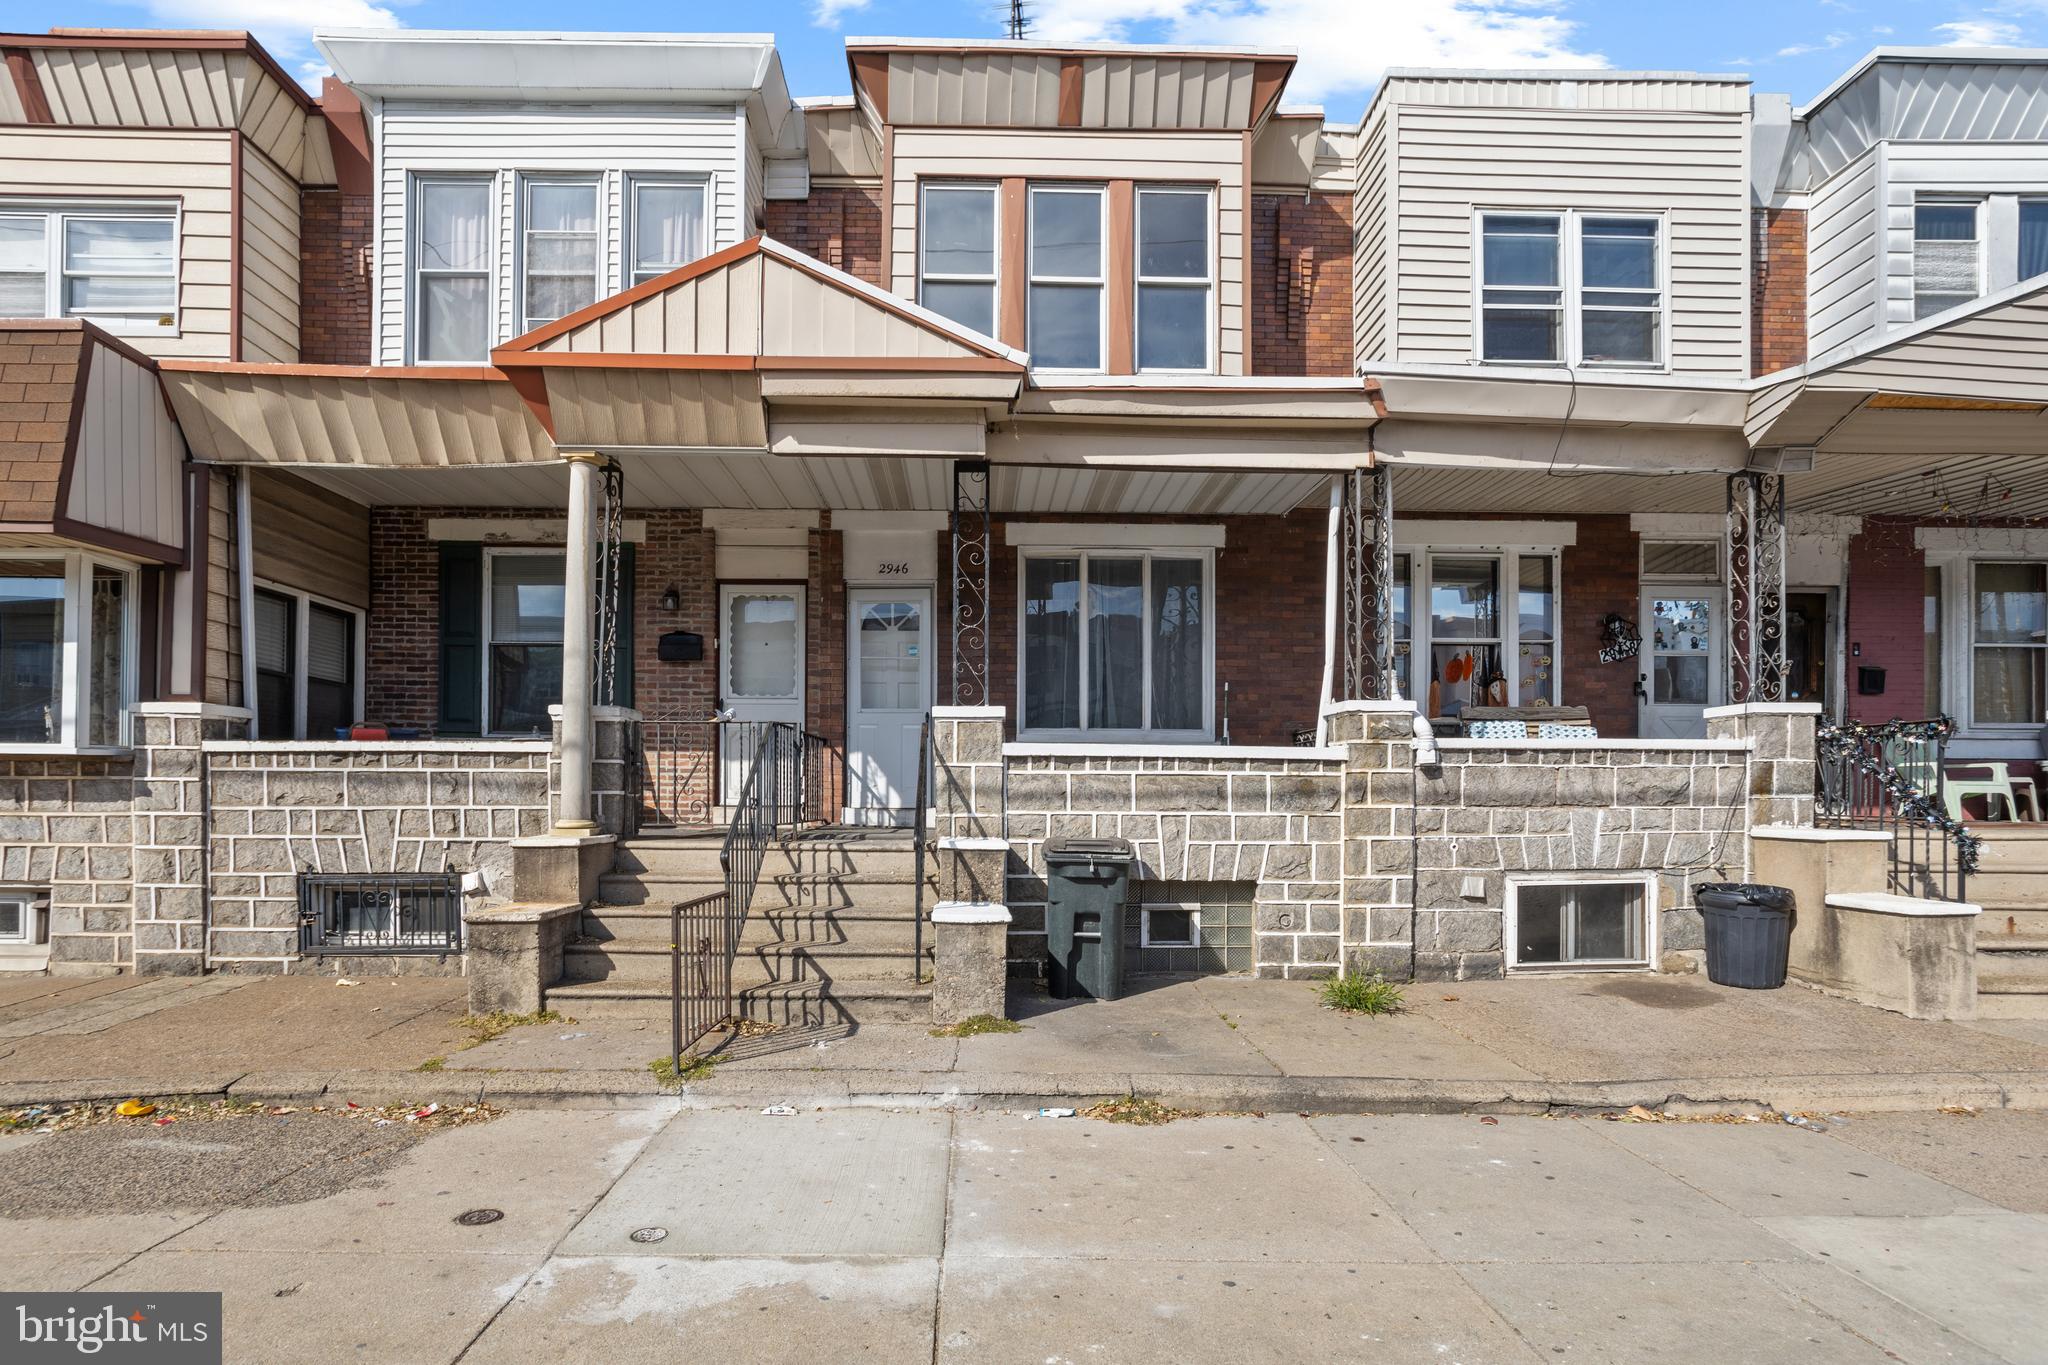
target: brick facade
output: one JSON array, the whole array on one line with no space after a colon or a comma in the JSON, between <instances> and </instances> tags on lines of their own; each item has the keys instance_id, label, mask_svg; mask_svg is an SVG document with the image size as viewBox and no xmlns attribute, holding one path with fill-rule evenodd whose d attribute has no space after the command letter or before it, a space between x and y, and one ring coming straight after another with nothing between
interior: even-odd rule
<instances>
[{"instance_id":1,"label":"brick facade","mask_svg":"<svg viewBox=\"0 0 2048 1365\"><path fill-rule=\"evenodd\" d=\"M768 200L764 208L764 233L821 261L879 287L888 288L882 238L881 188L855 185L813 186L808 198L801 200Z\"/></svg>"},{"instance_id":2,"label":"brick facade","mask_svg":"<svg viewBox=\"0 0 2048 1365\"><path fill-rule=\"evenodd\" d=\"M1869 722L1940 714L1940 697L1928 695L1924 598L1925 558L1914 539L1914 523L1872 518L1849 543L1846 641L1860 653L1842 661L1848 672L1844 689L1848 719ZM1886 669L1885 693L1872 696L1858 695L1855 670L1860 666Z\"/></svg>"},{"instance_id":3,"label":"brick facade","mask_svg":"<svg viewBox=\"0 0 2048 1365\"><path fill-rule=\"evenodd\" d=\"M346 193L333 189L301 190L300 277L300 360L304 363L371 364L371 303L370 274L374 203L372 195Z\"/></svg>"},{"instance_id":4,"label":"brick facade","mask_svg":"<svg viewBox=\"0 0 2048 1365\"><path fill-rule=\"evenodd\" d=\"M1312 192L1306 195L1254 195L1252 208L1250 268L1253 300L1249 329L1249 370L1254 375L1348 376L1353 373L1352 204L1348 195Z\"/></svg>"},{"instance_id":5,"label":"brick facade","mask_svg":"<svg viewBox=\"0 0 2048 1365\"><path fill-rule=\"evenodd\" d=\"M1759 375L1801 364L1807 359L1807 260L1806 211L1794 209L1762 209L1754 211L1753 241L1752 324L1752 373Z\"/></svg>"},{"instance_id":6,"label":"brick facade","mask_svg":"<svg viewBox=\"0 0 2048 1365\"><path fill-rule=\"evenodd\" d=\"M1585 705L1601 736L1634 737L1639 726L1635 684L1641 660L1602 663L1598 658L1604 618L1611 613L1641 625L1640 542L1626 515L1596 515L1577 517L1577 543L1562 550L1560 569L1562 685L1558 700L1565 705Z\"/></svg>"}]
</instances>

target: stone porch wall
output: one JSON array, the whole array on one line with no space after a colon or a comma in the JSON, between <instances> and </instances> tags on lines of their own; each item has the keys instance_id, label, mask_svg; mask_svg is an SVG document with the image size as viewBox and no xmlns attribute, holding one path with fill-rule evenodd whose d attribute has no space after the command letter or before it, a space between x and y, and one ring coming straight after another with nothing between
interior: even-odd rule
<instances>
[{"instance_id":1,"label":"stone porch wall","mask_svg":"<svg viewBox=\"0 0 2048 1365\"><path fill-rule=\"evenodd\" d=\"M551 824L549 781L550 745L545 742L442 741L373 743L219 743L207 745L211 814L211 962L226 971L286 971L298 957L297 880L298 873L481 872L493 900L513 897L511 839L545 833Z\"/></svg>"},{"instance_id":2,"label":"stone porch wall","mask_svg":"<svg viewBox=\"0 0 2048 1365\"><path fill-rule=\"evenodd\" d=\"M1007 830L1012 855L1008 880L1012 959L1042 957L1046 893L1043 847L1048 840L1074 836L1119 836L1135 844L1142 880L1251 882L1256 884L1255 958L1260 976L1302 977L1334 974L1341 940L1342 761L1333 750L1216 749L1203 756L1147 756L1142 748L1120 754L1087 745L1088 753L1058 753L1059 746L1008 745Z\"/></svg>"}]
</instances>

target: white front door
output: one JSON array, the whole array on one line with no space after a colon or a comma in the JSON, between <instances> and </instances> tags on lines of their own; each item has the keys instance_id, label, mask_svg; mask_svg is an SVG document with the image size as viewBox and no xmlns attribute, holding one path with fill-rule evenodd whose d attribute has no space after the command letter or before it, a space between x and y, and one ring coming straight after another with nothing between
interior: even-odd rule
<instances>
[{"instance_id":1,"label":"white front door","mask_svg":"<svg viewBox=\"0 0 2048 1365\"><path fill-rule=\"evenodd\" d=\"M930 705L932 668L930 589L856 588L849 593L850 636L849 819L861 824L908 824L913 821L922 725Z\"/></svg>"},{"instance_id":2,"label":"white front door","mask_svg":"<svg viewBox=\"0 0 2048 1365\"><path fill-rule=\"evenodd\" d=\"M1686 739L1706 737L1705 708L1720 704L1723 688L1723 597L1720 590L1684 584L1643 589L1638 684L1640 737L1648 739Z\"/></svg>"},{"instance_id":3,"label":"white front door","mask_svg":"<svg viewBox=\"0 0 2048 1365\"><path fill-rule=\"evenodd\" d=\"M771 585L725 585L721 589L720 707L729 722L721 726L721 804L729 806L741 795L765 722L785 722L801 726L804 720L805 634L805 592L802 587Z\"/></svg>"}]
</instances>

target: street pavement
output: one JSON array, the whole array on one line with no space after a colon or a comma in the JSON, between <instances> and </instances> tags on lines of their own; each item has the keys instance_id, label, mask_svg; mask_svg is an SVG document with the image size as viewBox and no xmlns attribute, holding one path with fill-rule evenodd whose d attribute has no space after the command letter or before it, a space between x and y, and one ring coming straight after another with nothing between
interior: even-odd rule
<instances>
[{"instance_id":1,"label":"street pavement","mask_svg":"<svg viewBox=\"0 0 2048 1365\"><path fill-rule=\"evenodd\" d=\"M660 1102L630 1108L533 1108L395 1143L360 1118L270 1114L0 1136L0 1289L224 1290L227 1358L239 1361L971 1362L975 1365L1216 1361L1645 1362L2043 1362L2048 1348L2048 1114L1905 1112L1823 1118L1815 1130L1774 1121L1625 1123L1582 1117L1228 1115L1139 1127L1024 1112L844 1108L779 1115ZM504 1214L478 1227L455 1221L476 1208Z\"/></svg>"}]
</instances>

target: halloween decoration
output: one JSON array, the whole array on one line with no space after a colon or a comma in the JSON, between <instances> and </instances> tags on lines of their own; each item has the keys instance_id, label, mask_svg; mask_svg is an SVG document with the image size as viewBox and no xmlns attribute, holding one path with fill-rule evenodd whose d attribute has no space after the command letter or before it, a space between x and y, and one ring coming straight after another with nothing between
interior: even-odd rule
<instances>
[{"instance_id":1,"label":"halloween decoration","mask_svg":"<svg viewBox=\"0 0 2048 1365\"><path fill-rule=\"evenodd\" d=\"M1599 657L1602 663L1613 663L1636 657L1640 649L1641 638L1635 623L1610 612L1602 621L1602 640ZM1541 662L1548 664L1550 659L1546 658Z\"/></svg>"}]
</instances>

